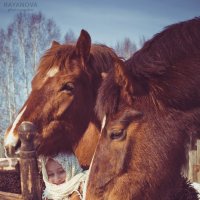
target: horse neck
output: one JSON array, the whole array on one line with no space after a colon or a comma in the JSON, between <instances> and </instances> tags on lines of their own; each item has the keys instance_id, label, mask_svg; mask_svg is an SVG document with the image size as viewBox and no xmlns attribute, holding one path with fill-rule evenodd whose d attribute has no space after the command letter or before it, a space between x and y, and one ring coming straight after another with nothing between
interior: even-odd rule
<instances>
[{"instance_id":1,"label":"horse neck","mask_svg":"<svg viewBox=\"0 0 200 200\"><path fill-rule=\"evenodd\" d=\"M94 109L93 107L93 111L91 115L91 119L86 130L83 135L74 149L75 154L77 157L80 163L83 168L89 168L89 166L93 157L97 144L100 134L100 123L95 113ZM103 68L105 68L105 70L101 69L103 70L95 71L95 69L91 75L92 77L92 83L93 89L92 89L94 100L94 106L96 101L98 90L102 82L102 77L100 71L105 72L106 72L110 69L109 68L113 67L113 63L109 63L109 61L104 67L100 66Z\"/></svg>"},{"instance_id":2,"label":"horse neck","mask_svg":"<svg viewBox=\"0 0 200 200\"><path fill-rule=\"evenodd\" d=\"M100 134L99 127L97 124L91 121L88 126L88 127L84 133L78 144L74 150L75 154L77 157L82 167L86 169L90 167L89 166L93 157L93 155L95 151Z\"/></svg>"}]
</instances>

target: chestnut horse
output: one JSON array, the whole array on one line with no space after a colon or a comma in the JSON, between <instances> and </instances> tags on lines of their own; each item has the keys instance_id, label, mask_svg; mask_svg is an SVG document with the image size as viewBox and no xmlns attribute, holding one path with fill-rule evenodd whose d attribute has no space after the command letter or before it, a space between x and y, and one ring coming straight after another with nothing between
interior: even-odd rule
<instances>
[{"instance_id":1,"label":"chestnut horse","mask_svg":"<svg viewBox=\"0 0 200 200\"><path fill-rule=\"evenodd\" d=\"M164 30L145 43L142 49L135 53L129 60L124 63L119 61L103 82L99 90L96 108L99 118L104 121L104 127L95 153L90 172L87 189L86 198L88 200L194 200L198 199L196 192L187 181L181 175L181 170L186 160L186 147L190 133L200 132L200 92L199 88L200 84L200 18L196 18L191 20L175 24L168 27Z\"/></svg>"},{"instance_id":2,"label":"chestnut horse","mask_svg":"<svg viewBox=\"0 0 200 200\"><path fill-rule=\"evenodd\" d=\"M91 39L89 34L84 30L82 30L76 44L67 44L61 45L57 42L53 42L51 47L41 59L37 72L32 81L32 90L28 98L21 109L13 124L10 125L5 135L5 149L12 154L20 145L17 132L18 127L22 121L30 121L35 124L38 130L38 134L35 140L35 144L39 155L52 155L64 151L74 151L83 167L88 166L93 155L99 135L99 123L94 113L94 107L98 89L102 80L102 73L107 71L113 67L114 61L117 57L113 50L104 45L99 45L91 44Z\"/></svg>"}]
</instances>

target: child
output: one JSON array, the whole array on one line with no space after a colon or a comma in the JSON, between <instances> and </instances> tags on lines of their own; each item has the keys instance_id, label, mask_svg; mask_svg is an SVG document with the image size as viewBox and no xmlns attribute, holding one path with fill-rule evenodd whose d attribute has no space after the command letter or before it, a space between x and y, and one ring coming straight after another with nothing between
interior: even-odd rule
<instances>
[{"instance_id":1,"label":"child","mask_svg":"<svg viewBox=\"0 0 200 200\"><path fill-rule=\"evenodd\" d=\"M41 157L41 163L43 179L46 187L43 193L43 199L46 200L81 200L82 198L82 190L86 177L86 172L83 172L83 170L80 166L78 161L74 154L68 154L60 153L56 156L52 157Z\"/></svg>"}]
</instances>

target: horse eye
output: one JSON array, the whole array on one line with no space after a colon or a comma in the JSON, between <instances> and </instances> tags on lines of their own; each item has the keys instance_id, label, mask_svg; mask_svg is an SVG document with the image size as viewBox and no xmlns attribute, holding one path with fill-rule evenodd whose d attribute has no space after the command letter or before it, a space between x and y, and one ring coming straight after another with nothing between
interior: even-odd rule
<instances>
[{"instance_id":1,"label":"horse eye","mask_svg":"<svg viewBox=\"0 0 200 200\"><path fill-rule=\"evenodd\" d=\"M123 130L117 131L112 131L110 134L110 139L115 140L123 140L126 136L126 131L122 129Z\"/></svg>"},{"instance_id":2,"label":"horse eye","mask_svg":"<svg viewBox=\"0 0 200 200\"><path fill-rule=\"evenodd\" d=\"M74 84L70 82L65 84L61 87L60 91L65 91L72 92L74 88Z\"/></svg>"}]
</instances>

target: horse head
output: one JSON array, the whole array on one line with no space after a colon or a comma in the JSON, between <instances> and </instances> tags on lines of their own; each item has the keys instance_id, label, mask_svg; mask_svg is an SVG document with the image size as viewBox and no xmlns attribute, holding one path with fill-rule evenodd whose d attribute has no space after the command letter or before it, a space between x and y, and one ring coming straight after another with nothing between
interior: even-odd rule
<instances>
[{"instance_id":1,"label":"horse head","mask_svg":"<svg viewBox=\"0 0 200 200\"><path fill-rule=\"evenodd\" d=\"M38 133L36 137L35 142L38 154L50 155L62 151L76 151L79 142L83 145L91 148L90 150L86 149L86 153L90 152L89 156L92 156L98 137L98 133L99 123L94 113L94 105L96 100L97 90L102 80L101 73L108 71L113 66L113 60L116 56L112 49L109 48L104 45L92 45L90 36L86 31L82 30L76 44L64 44L62 45L57 42L53 42L51 47L40 60L40 63L36 74L32 81L32 90L28 98L24 104L15 120L6 131L5 138L5 147L8 154L13 152L19 147L20 143L17 130L22 121L30 121L36 125ZM87 129L88 127L93 132L88 136L82 137ZM87 141L86 143L81 142L82 138ZM92 128L87 126L93 124ZM90 145L88 145L88 139L90 141ZM82 150L77 150L79 153Z\"/></svg>"},{"instance_id":2,"label":"horse head","mask_svg":"<svg viewBox=\"0 0 200 200\"><path fill-rule=\"evenodd\" d=\"M100 200L101 199L143 199L147 200L152 199L156 200L163 199L192 199L198 199L195 191L181 176L181 170L186 161L186 146L189 141L189 135L194 132L200 132L199 120L200 116L200 93L197 86L200 84L200 40L198 36L200 33L200 20L197 18L192 20L173 25L157 35L151 40L146 42L143 48L137 52L126 62L118 61L101 85L97 99L96 109L99 119L104 122L100 139L97 146L91 168L88 182L86 199ZM189 193L185 195L187 188ZM181 191L182 195L178 192Z\"/></svg>"}]
</instances>

